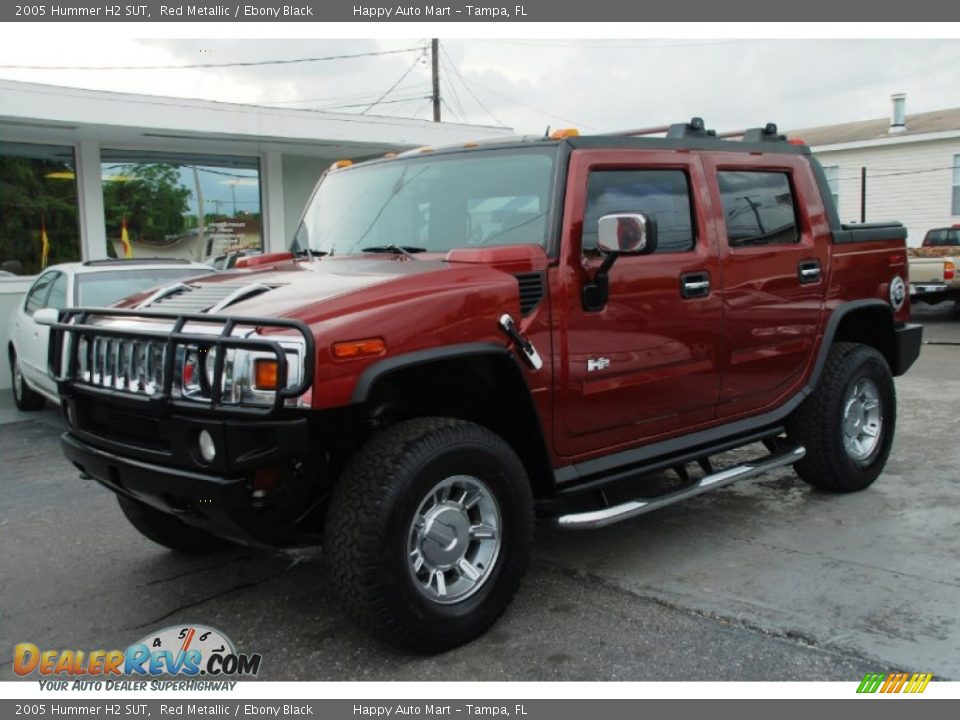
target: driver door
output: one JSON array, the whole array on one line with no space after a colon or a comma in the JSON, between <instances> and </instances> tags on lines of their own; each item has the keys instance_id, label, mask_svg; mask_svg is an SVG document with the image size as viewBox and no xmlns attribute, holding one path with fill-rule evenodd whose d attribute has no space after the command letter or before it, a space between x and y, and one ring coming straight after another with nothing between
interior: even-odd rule
<instances>
[{"instance_id":1,"label":"driver door","mask_svg":"<svg viewBox=\"0 0 960 720\"><path fill-rule=\"evenodd\" d=\"M700 160L695 154L639 150L575 150L570 160L560 277L558 338L554 443L559 455L567 457L623 449L655 440L660 436L712 420L718 399L720 383L719 362L722 340L722 312L719 269L713 225L708 222L710 199L706 192ZM601 310L586 310L582 298L584 286L592 281L603 258L597 249L598 222L601 216L619 213L640 213L652 217L657 223L657 250L651 255L620 255L609 270L609 294Z\"/></svg>"}]
</instances>

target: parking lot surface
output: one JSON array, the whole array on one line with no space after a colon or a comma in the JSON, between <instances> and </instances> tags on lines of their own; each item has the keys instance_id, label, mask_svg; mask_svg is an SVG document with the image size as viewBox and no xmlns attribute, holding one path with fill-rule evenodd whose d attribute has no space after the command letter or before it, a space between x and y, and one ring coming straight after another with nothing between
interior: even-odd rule
<instances>
[{"instance_id":1,"label":"parking lot surface","mask_svg":"<svg viewBox=\"0 0 960 720\"><path fill-rule=\"evenodd\" d=\"M812 490L787 470L729 487L604 530L572 534L539 527L534 563L513 606L489 634L468 646L435 657L409 655L381 645L348 622L322 583L320 549L269 552L239 548L214 557L180 557L144 539L126 523L111 493L78 475L60 454L58 440L62 425L56 412L16 413L6 397L0 405L0 564L0 680L13 679L13 644L31 641L42 648L121 649L153 630L180 623L199 623L222 629L242 651L263 654L262 679L292 680L859 680L864 673L899 670L935 673L939 678L960 679L960 631L956 601L960 593L960 419L960 324L949 307L919 308L915 314L927 326L921 358L906 376L897 380L899 411L897 434L885 474L867 491L841 497Z\"/></svg>"}]
</instances>

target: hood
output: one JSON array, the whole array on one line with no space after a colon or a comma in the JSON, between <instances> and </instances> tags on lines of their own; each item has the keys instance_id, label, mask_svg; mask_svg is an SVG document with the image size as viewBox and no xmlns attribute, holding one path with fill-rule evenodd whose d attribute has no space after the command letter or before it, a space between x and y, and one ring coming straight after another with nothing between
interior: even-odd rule
<instances>
[{"instance_id":1,"label":"hood","mask_svg":"<svg viewBox=\"0 0 960 720\"><path fill-rule=\"evenodd\" d=\"M519 277L534 270L539 271L546 267L546 255L538 248L539 253L525 252L521 255L505 246L499 254L494 248L473 254L456 251L446 256L436 254L355 256L288 262L277 266L221 273L183 281L127 299L122 306L178 313L201 313L271 317L288 317L300 314L305 310L380 285L393 283L431 293L431 287L448 286L451 282L469 285L468 276L480 276L489 281L491 273L507 280L498 269Z\"/></svg>"}]
</instances>

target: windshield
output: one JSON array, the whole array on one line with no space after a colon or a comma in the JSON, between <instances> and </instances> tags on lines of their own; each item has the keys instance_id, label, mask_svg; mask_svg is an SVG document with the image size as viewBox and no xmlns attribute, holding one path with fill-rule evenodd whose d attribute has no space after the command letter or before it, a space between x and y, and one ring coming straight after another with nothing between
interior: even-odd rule
<instances>
[{"instance_id":1,"label":"windshield","mask_svg":"<svg viewBox=\"0 0 960 720\"><path fill-rule=\"evenodd\" d=\"M292 248L337 256L386 249L443 252L456 248L516 244L546 244L556 148L549 147L501 151L482 151L434 157L426 156L393 161L332 173L322 181L307 208Z\"/></svg>"},{"instance_id":2,"label":"windshield","mask_svg":"<svg viewBox=\"0 0 960 720\"><path fill-rule=\"evenodd\" d=\"M77 275L77 304L81 307L107 307L122 299L155 286L169 284L183 279L200 275L210 274L210 270L198 268L159 268L148 269L105 271L81 274Z\"/></svg>"}]
</instances>

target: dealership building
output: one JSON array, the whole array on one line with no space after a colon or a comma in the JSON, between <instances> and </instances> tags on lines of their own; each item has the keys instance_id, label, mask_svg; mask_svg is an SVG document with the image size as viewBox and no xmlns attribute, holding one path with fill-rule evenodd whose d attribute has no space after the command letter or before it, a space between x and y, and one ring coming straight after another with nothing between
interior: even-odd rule
<instances>
[{"instance_id":1,"label":"dealership building","mask_svg":"<svg viewBox=\"0 0 960 720\"><path fill-rule=\"evenodd\" d=\"M48 263L99 259L122 254L121 234L129 225L133 256L178 257L206 261L233 249L283 250L289 246L302 211L322 171L339 159L361 160L419 146L458 143L508 136L511 129L380 116L280 108L91 90L0 80L0 244L0 299L0 344L6 349L10 315L42 265L43 236L47 237ZM156 227L158 219L137 216L154 212L141 206L124 189L151 184L167 193L180 193L180 209L173 212L174 227ZM6 362L0 363L0 388L10 387L9 369Z\"/></svg>"}]
</instances>

